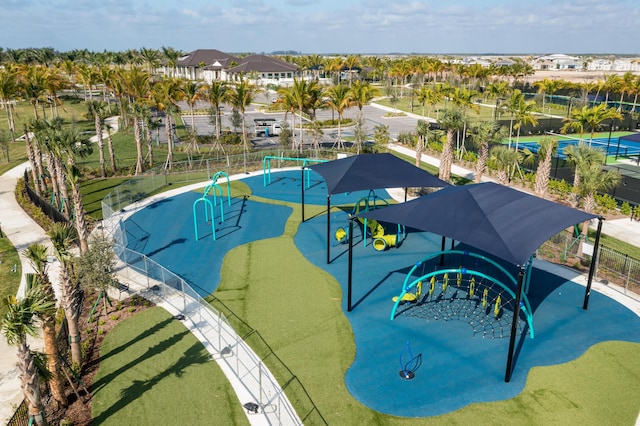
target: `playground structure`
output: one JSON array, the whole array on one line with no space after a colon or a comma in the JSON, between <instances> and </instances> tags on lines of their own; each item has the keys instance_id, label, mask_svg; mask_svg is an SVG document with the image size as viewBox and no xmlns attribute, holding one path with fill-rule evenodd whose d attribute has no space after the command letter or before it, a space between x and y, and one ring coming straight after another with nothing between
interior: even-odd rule
<instances>
[{"instance_id":1,"label":"playground structure","mask_svg":"<svg viewBox=\"0 0 640 426\"><path fill-rule=\"evenodd\" d=\"M265 156L263 159L263 184L265 187L271 183L271 164L272 160L276 160L279 164L277 168L281 167L279 163L286 161L294 162L295 163L300 164L303 170L306 174L307 190L310 186L310 169L307 167L311 164L322 163L330 161L322 159L300 158L296 158L277 156Z\"/></svg>"},{"instance_id":2,"label":"playground structure","mask_svg":"<svg viewBox=\"0 0 640 426\"><path fill-rule=\"evenodd\" d=\"M362 225L363 233L363 245L367 246L367 236L372 239L372 247L377 251L383 251L391 247L395 247L399 246L406 236L406 230L404 225L398 224L396 234L387 234L385 228L377 220L358 217L361 214L379 208L385 207L389 205L388 201L377 196L374 190L370 190L367 196L360 198L355 204L350 214L350 217L356 217L358 222ZM347 242L349 236L348 231L341 227L334 232L335 244Z\"/></svg>"},{"instance_id":3,"label":"playground structure","mask_svg":"<svg viewBox=\"0 0 640 426\"><path fill-rule=\"evenodd\" d=\"M474 336L482 330L483 337L501 338L509 336L516 296L517 281L506 269L496 262L482 255L466 251L456 250L448 250L430 254L415 264L405 278L400 294L393 298L394 304L390 317L393 321L399 314L430 320L465 320L472 326ZM527 295L532 264L531 259L527 265L527 280L524 287L520 307L527 323L530 337L534 339L533 314ZM435 270L425 273L425 269L429 262L437 257L453 257L462 256L457 267L448 267L444 265L435 265ZM486 271L488 265L496 270L493 276L479 270L481 260ZM407 302L412 302L406 308L398 312L398 308ZM422 287L425 282L429 283L428 289L422 294ZM472 267L465 267L465 262L474 259ZM518 331L525 330L522 322ZM416 276L413 275L420 269Z\"/></svg>"},{"instance_id":4,"label":"playground structure","mask_svg":"<svg viewBox=\"0 0 640 426\"><path fill-rule=\"evenodd\" d=\"M197 213L197 204L203 201L204 205L205 222L211 221L212 233L212 237L214 241L216 240L215 225L215 217L214 208L217 204L217 197L220 196L220 221L224 223L224 211L223 192L221 187L217 184L217 180L222 176L226 177L227 189L227 200L229 207L231 204L231 193L229 177L225 172L220 171L213 176L210 184L206 185L203 191L203 195L193 203L193 216L195 240L199 241ZM206 197L212 193L213 199L213 203Z\"/></svg>"}]
</instances>

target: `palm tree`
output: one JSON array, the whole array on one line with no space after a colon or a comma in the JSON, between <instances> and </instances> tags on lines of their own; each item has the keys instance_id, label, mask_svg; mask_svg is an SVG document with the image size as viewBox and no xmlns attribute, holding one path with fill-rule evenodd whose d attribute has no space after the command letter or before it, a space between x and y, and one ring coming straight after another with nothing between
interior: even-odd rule
<instances>
[{"instance_id":1,"label":"palm tree","mask_svg":"<svg viewBox=\"0 0 640 426\"><path fill-rule=\"evenodd\" d=\"M480 183L484 174L489 156L489 143L496 142L503 138L503 129L496 121L478 121L470 126L470 136L472 143L478 147L478 157L475 174L475 183Z\"/></svg>"},{"instance_id":2,"label":"palm tree","mask_svg":"<svg viewBox=\"0 0 640 426\"><path fill-rule=\"evenodd\" d=\"M425 146L427 145L428 140L428 136L430 131L428 122L424 120L418 120L416 128L416 133L418 138L415 150L415 163L416 167L420 167L421 160L421 156Z\"/></svg>"},{"instance_id":3,"label":"palm tree","mask_svg":"<svg viewBox=\"0 0 640 426\"><path fill-rule=\"evenodd\" d=\"M579 199L577 188L579 187L580 183L581 175L578 171L578 168L589 168L585 165L594 164L601 164L601 152L599 149L590 147L589 145L583 142L580 142L576 145L570 145L563 148L563 153L569 163L574 165L574 177L573 184L574 198L572 202L573 207L577 207Z\"/></svg>"},{"instance_id":4,"label":"palm tree","mask_svg":"<svg viewBox=\"0 0 640 426\"><path fill-rule=\"evenodd\" d=\"M341 83L339 83L327 89L326 94L328 98L327 105L338 113L338 149L343 149L344 147L341 135L341 123L345 109L349 107L351 103L350 93L349 88Z\"/></svg>"},{"instance_id":5,"label":"palm tree","mask_svg":"<svg viewBox=\"0 0 640 426\"><path fill-rule=\"evenodd\" d=\"M51 112L51 116L59 116L58 107L63 104L57 94L68 85L65 80L62 76L60 72L57 68L49 68L45 73L45 88L48 94L48 100L50 104Z\"/></svg>"},{"instance_id":6,"label":"palm tree","mask_svg":"<svg viewBox=\"0 0 640 426\"><path fill-rule=\"evenodd\" d=\"M193 148L199 152L197 142L194 115L194 109L197 102L205 96L204 92L205 88L204 84L200 82L188 80L183 80L181 88L182 96L188 104L191 117L191 126L190 131L192 138Z\"/></svg>"},{"instance_id":7,"label":"palm tree","mask_svg":"<svg viewBox=\"0 0 640 426\"><path fill-rule=\"evenodd\" d=\"M498 182L502 185L508 184L511 174L511 167L518 163L519 157L518 152L502 145L498 145L491 149L490 156L490 160L497 169L497 174Z\"/></svg>"},{"instance_id":8,"label":"palm tree","mask_svg":"<svg viewBox=\"0 0 640 426\"><path fill-rule=\"evenodd\" d=\"M154 70L158 65L160 60L160 55L158 51L154 49L142 47L140 50L140 56L147 65L148 66L148 70L149 75L152 75Z\"/></svg>"},{"instance_id":9,"label":"palm tree","mask_svg":"<svg viewBox=\"0 0 640 426\"><path fill-rule=\"evenodd\" d=\"M181 81L174 78L167 78L155 84L151 94L152 102L158 110L165 113L165 132L167 139L167 151L166 168L171 170L173 161L173 122L172 115L178 111L176 103L182 97L181 85Z\"/></svg>"},{"instance_id":10,"label":"palm tree","mask_svg":"<svg viewBox=\"0 0 640 426\"><path fill-rule=\"evenodd\" d=\"M205 94L205 98L211 105L214 111L215 115L214 119L215 123L214 123L216 131L216 139L219 141L221 133L221 104L226 103L229 99L231 92L230 87L226 81L216 80L210 83L207 88Z\"/></svg>"},{"instance_id":11,"label":"palm tree","mask_svg":"<svg viewBox=\"0 0 640 426\"><path fill-rule=\"evenodd\" d=\"M539 142L538 156L539 160L538 166L535 177L534 192L539 196L544 198L546 195L550 178L552 161L554 155L558 146L558 142L556 138L546 137L542 137Z\"/></svg>"},{"instance_id":12,"label":"palm tree","mask_svg":"<svg viewBox=\"0 0 640 426\"><path fill-rule=\"evenodd\" d=\"M581 109L573 109L570 119L564 119L565 123L561 129L564 132L571 129L579 131L581 140L585 130L590 130L590 135L589 146L591 146L594 134L605 120L622 120L622 116L619 112L603 103L602 103L592 107L583 106Z\"/></svg>"},{"instance_id":13,"label":"palm tree","mask_svg":"<svg viewBox=\"0 0 640 426\"><path fill-rule=\"evenodd\" d=\"M514 124L513 128L517 129L517 134L515 148L516 152L518 149L519 139L521 131L522 126L528 124L535 126L537 126L538 122L534 114L536 107L535 102L531 101L525 101L523 96L521 97L519 102L516 107L515 113L516 117L515 118L516 124Z\"/></svg>"},{"instance_id":14,"label":"palm tree","mask_svg":"<svg viewBox=\"0 0 640 426\"><path fill-rule=\"evenodd\" d=\"M102 125L106 108L106 104L101 101L89 101L86 103L88 114L93 118L97 137L97 143L99 152L100 172L100 176L105 179L106 173L104 151L104 147L102 131Z\"/></svg>"},{"instance_id":15,"label":"palm tree","mask_svg":"<svg viewBox=\"0 0 640 426\"><path fill-rule=\"evenodd\" d=\"M237 81L234 88L232 91L229 99L232 106L236 108L241 113L242 121L243 156L243 171L247 173L247 164L246 164L248 149L247 130L245 113L247 108L252 102L255 96L260 90L246 80L242 79L238 83Z\"/></svg>"},{"instance_id":16,"label":"palm tree","mask_svg":"<svg viewBox=\"0 0 640 426\"><path fill-rule=\"evenodd\" d=\"M178 60L181 56L181 52L171 47L161 46L162 54L165 58L165 64L170 66L171 71L170 76L174 78Z\"/></svg>"},{"instance_id":17,"label":"palm tree","mask_svg":"<svg viewBox=\"0 0 640 426\"><path fill-rule=\"evenodd\" d=\"M39 119L38 107L46 89L46 79L45 77L46 69L39 66L30 66L22 69L20 81L21 92L31 104L33 109L35 119Z\"/></svg>"},{"instance_id":18,"label":"palm tree","mask_svg":"<svg viewBox=\"0 0 640 426\"><path fill-rule=\"evenodd\" d=\"M132 109L132 114L134 118L134 138L136 145L136 150L137 154L135 175L141 174L144 170L144 162L142 148L142 121L147 114L148 111L147 106L140 102L135 102L131 105Z\"/></svg>"},{"instance_id":19,"label":"palm tree","mask_svg":"<svg viewBox=\"0 0 640 426\"><path fill-rule=\"evenodd\" d=\"M360 61L358 57L353 55L349 55L345 60L344 62L344 66L349 70L349 84L352 85L353 83L353 70L360 67Z\"/></svg>"},{"instance_id":20,"label":"palm tree","mask_svg":"<svg viewBox=\"0 0 640 426\"><path fill-rule=\"evenodd\" d=\"M454 135L461 130L464 124L464 120L463 115L459 108L453 107L447 107L442 113L438 121L441 128L446 131L446 140L443 146L443 150L440 158L439 177L441 180L450 181L451 175L451 169L453 158Z\"/></svg>"},{"instance_id":21,"label":"palm tree","mask_svg":"<svg viewBox=\"0 0 640 426\"><path fill-rule=\"evenodd\" d=\"M306 109L309 103L309 88L310 84L306 80L294 78L293 84L291 88L291 93L292 99L297 107L299 114L299 121L300 125L299 130L299 138L298 147L300 151L302 150L303 140L303 131L302 127L303 115L304 110Z\"/></svg>"},{"instance_id":22,"label":"palm tree","mask_svg":"<svg viewBox=\"0 0 640 426\"><path fill-rule=\"evenodd\" d=\"M295 113L297 106L296 101L293 95L293 91L291 87L281 87L277 89L278 97L277 103L285 110L285 115L284 120L286 121L288 113L291 113L291 124L290 126L291 132L295 133ZM295 148L295 134L292 140L292 150L296 149Z\"/></svg>"},{"instance_id":23,"label":"palm tree","mask_svg":"<svg viewBox=\"0 0 640 426\"><path fill-rule=\"evenodd\" d=\"M416 92L417 100L422 106L422 115L424 116L430 116L430 110L432 106L436 105L443 100L444 95L440 90L431 88L426 85L422 85ZM425 105L427 106L427 110L425 115Z\"/></svg>"},{"instance_id":24,"label":"palm tree","mask_svg":"<svg viewBox=\"0 0 640 426\"><path fill-rule=\"evenodd\" d=\"M17 300L13 295L6 298L7 310L5 314L0 320L0 327L8 344L12 346L17 346L18 354L18 360L17 364L24 397L27 403L29 416L37 425L47 425L40 387L40 378L38 372L38 363L27 342L27 336L37 336L36 318L55 310L55 303L46 297L40 286L34 286L27 291L24 298Z\"/></svg>"},{"instance_id":25,"label":"palm tree","mask_svg":"<svg viewBox=\"0 0 640 426\"><path fill-rule=\"evenodd\" d=\"M7 68L0 68L0 104L5 108L10 135L12 142L15 142L15 125L13 113L14 108L12 103L18 93L18 76L17 71L13 68L9 67Z\"/></svg>"},{"instance_id":26,"label":"palm tree","mask_svg":"<svg viewBox=\"0 0 640 426\"><path fill-rule=\"evenodd\" d=\"M514 120L518 112L520 106L524 101L524 96L519 89L515 89L511 94L509 98L503 105L503 107L510 115L509 138L508 148L511 148L512 135L513 131Z\"/></svg>"},{"instance_id":27,"label":"palm tree","mask_svg":"<svg viewBox=\"0 0 640 426\"><path fill-rule=\"evenodd\" d=\"M601 165L604 158L604 153L596 149L593 157L594 161L581 163L576 165L576 174L580 175L578 188L575 188L577 193L583 200L583 207L586 212L593 212L596 205L595 198L595 194L599 191L606 191L617 186L621 179L621 175L617 171L611 170L603 171ZM578 256L582 256L582 242L586 240L589 224L589 220L583 224L581 242L578 249Z\"/></svg>"},{"instance_id":28,"label":"palm tree","mask_svg":"<svg viewBox=\"0 0 640 426\"><path fill-rule=\"evenodd\" d=\"M79 298L80 289L72 280L73 273L72 262L72 257L69 248L76 235L73 227L67 224L55 223L51 229L47 234L51 240L53 245L54 253L60 264L61 302L64 310L69 332L69 339L71 350L71 356L73 365L78 366L82 365L82 355L80 341L80 334L78 321L80 314Z\"/></svg>"},{"instance_id":29,"label":"palm tree","mask_svg":"<svg viewBox=\"0 0 640 426\"><path fill-rule=\"evenodd\" d=\"M67 400L64 388L64 379L62 374L58 352L58 346L56 340L56 322L55 309L38 313L38 317L42 323L44 347L47 358L47 369L52 376L51 381L51 392L54 399L59 405L63 407L67 405ZM45 245L34 243L27 247L23 254L30 262L37 275L37 284L42 290L43 296L47 302L49 302L55 306L56 299L53 288L47 273L47 249Z\"/></svg>"},{"instance_id":30,"label":"palm tree","mask_svg":"<svg viewBox=\"0 0 640 426\"><path fill-rule=\"evenodd\" d=\"M551 95L552 98L553 93L557 91L561 86L562 82L558 80L553 80L546 78L539 81L534 82L532 85L538 89L538 94L542 95L542 111L544 111L547 94Z\"/></svg>"},{"instance_id":31,"label":"palm tree","mask_svg":"<svg viewBox=\"0 0 640 426\"><path fill-rule=\"evenodd\" d=\"M81 254L85 254L88 249L88 242L89 232L88 225L86 220L82 194L80 189L81 177L79 170L74 164L68 167L67 176L67 181L71 187L73 207L74 209L74 225L78 238Z\"/></svg>"}]
</instances>

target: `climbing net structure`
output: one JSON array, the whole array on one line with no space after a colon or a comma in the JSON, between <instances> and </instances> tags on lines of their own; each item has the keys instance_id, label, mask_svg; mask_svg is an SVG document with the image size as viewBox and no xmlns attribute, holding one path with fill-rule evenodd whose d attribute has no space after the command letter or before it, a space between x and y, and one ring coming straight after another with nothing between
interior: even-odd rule
<instances>
[{"instance_id":1,"label":"climbing net structure","mask_svg":"<svg viewBox=\"0 0 640 426\"><path fill-rule=\"evenodd\" d=\"M483 278L478 280L473 276L468 275L459 282L457 278L452 280L444 274L437 278L433 275L434 283L426 286L428 288L415 303L406 303L397 311L398 315L420 318L429 321L441 320L446 321L457 320L466 322L472 327L474 336L482 334L482 337L501 338L510 336L515 300L501 288L490 281ZM517 323L519 334L524 330L525 322L521 321Z\"/></svg>"},{"instance_id":2,"label":"climbing net structure","mask_svg":"<svg viewBox=\"0 0 640 426\"><path fill-rule=\"evenodd\" d=\"M516 299L515 295L516 283L514 278L502 267L484 256L451 250L433 255L416 264L405 280L401 294L394 298L394 308L390 319L402 316L420 318L429 321L450 321L455 320L467 322L471 327L474 335L492 338L510 337ZM443 253L462 253L464 257L476 260L467 268L460 266L455 268L441 267L429 273L414 273L425 267L428 260ZM517 332L522 333L527 327L532 339L534 335L531 309L527 296L523 293L520 305L520 313L525 321L519 321ZM486 264L490 268L481 268Z\"/></svg>"}]
</instances>

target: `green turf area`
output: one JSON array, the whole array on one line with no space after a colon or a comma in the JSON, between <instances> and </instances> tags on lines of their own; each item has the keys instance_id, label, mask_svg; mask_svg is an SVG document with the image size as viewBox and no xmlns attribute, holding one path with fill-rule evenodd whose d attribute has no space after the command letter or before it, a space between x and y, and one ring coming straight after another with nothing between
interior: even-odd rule
<instances>
[{"instance_id":1,"label":"green turf area","mask_svg":"<svg viewBox=\"0 0 640 426\"><path fill-rule=\"evenodd\" d=\"M22 273L21 264L17 251L6 237L2 233L0 236L0 317L4 315L6 311L6 307L4 301L7 296L13 295L15 296L18 290ZM14 265L16 265L17 272L13 272Z\"/></svg>"},{"instance_id":2,"label":"green turf area","mask_svg":"<svg viewBox=\"0 0 640 426\"><path fill-rule=\"evenodd\" d=\"M66 123L90 122L86 117L87 109L84 102L77 98L64 96L60 96L62 103L58 108L58 115L65 120ZM14 119L16 134L16 138L24 133L24 126L34 115L33 106L27 101L19 101L15 107L14 114ZM9 139L9 127L5 112L3 111L0 120L0 130L6 131L6 138ZM52 111L46 106L43 112L41 105L38 110L38 114L39 118L52 118Z\"/></svg>"},{"instance_id":3,"label":"green turf area","mask_svg":"<svg viewBox=\"0 0 640 426\"><path fill-rule=\"evenodd\" d=\"M106 336L101 351L100 367L94 381L92 407L93 423L103 425L179 425L214 424L237 425L248 424L240 402L216 362L208 359L209 355L200 342L178 321L161 308L151 308L119 324Z\"/></svg>"},{"instance_id":4,"label":"green turf area","mask_svg":"<svg viewBox=\"0 0 640 426\"><path fill-rule=\"evenodd\" d=\"M119 185L131 178L129 177L117 177L104 179L98 178L85 181L81 184L81 191L83 198L83 203L86 213L93 218L100 221L102 218L101 202L108 194L111 191Z\"/></svg>"},{"instance_id":5,"label":"green turf area","mask_svg":"<svg viewBox=\"0 0 640 426\"><path fill-rule=\"evenodd\" d=\"M448 415L425 419L406 419L384 415L363 406L351 396L345 387L344 376L354 357L355 349L351 327L341 309L342 293L335 279L306 260L294 246L293 236L298 226L299 206L291 205L294 210L282 237L255 242L234 249L226 256L222 271L222 282L215 295L238 315L257 328L278 355L302 382L321 413L330 425L338 424L495 424L503 422L525 424L575 424L580 421L589 424L632 424L638 413L637 395L640 390L640 365L635 361L640 354L640 344L604 343L590 349L585 356L567 364L531 370L526 389L515 399L491 403L475 404ZM415 398L428 398L427 394Z\"/></svg>"},{"instance_id":6,"label":"green turf area","mask_svg":"<svg viewBox=\"0 0 640 426\"><path fill-rule=\"evenodd\" d=\"M16 143L7 142L6 146L1 148L0 157L0 175L22 163L28 161L28 159L24 142L14 142ZM8 156L9 160L7 162L7 148L8 150Z\"/></svg>"}]
</instances>

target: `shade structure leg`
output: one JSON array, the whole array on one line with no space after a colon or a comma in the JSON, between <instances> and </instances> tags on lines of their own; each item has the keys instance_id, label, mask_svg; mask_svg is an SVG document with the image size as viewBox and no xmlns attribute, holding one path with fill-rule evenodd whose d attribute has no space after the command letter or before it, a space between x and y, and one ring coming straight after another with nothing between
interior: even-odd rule
<instances>
[{"instance_id":1,"label":"shade structure leg","mask_svg":"<svg viewBox=\"0 0 640 426\"><path fill-rule=\"evenodd\" d=\"M349 313L352 309L352 279L353 247L353 222L354 218L350 216L349 221L349 228L348 245L349 243L348 252L348 292L347 309Z\"/></svg>"},{"instance_id":2,"label":"shade structure leg","mask_svg":"<svg viewBox=\"0 0 640 426\"><path fill-rule=\"evenodd\" d=\"M588 278L583 305L583 309L587 311L593 278L595 274L595 270L597 263L598 259L599 245L601 232L604 218L598 217L599 221L594 246L594 250L589 271Z\"/></svg>"},{"instance_id":3,"label":"shade structure leg","mask_svg":"<svg viewBox=\"0 0 640 426\"><path fill-rule=\"evenodd\" d=\"M524 274L524 268L521 267L518 275L518 279L516 295L510 338L509 349L506 368L505 377L505 382L510 382L512 372L515 341L517 332L517 324L519 316L520 308L521 297L523 288Z\"/></svg>"}]
</instances>

